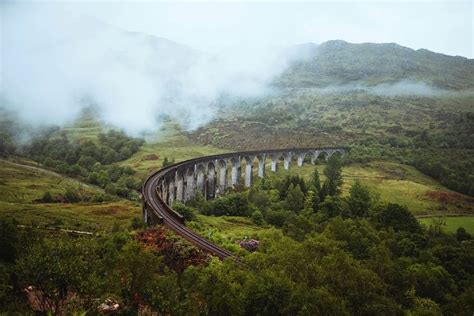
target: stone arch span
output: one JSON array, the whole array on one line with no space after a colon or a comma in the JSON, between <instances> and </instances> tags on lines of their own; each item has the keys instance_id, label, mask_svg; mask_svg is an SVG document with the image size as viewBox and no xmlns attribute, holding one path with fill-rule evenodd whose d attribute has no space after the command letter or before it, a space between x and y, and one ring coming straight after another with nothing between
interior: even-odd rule
<instances>
[{"instance_id":1,"label":"stone arch span","mask_svg":"<svg viewBox=\"0 0 474 316\"><path fill-rule=\"evenodd\" d=\"M245 186L250 187L252 182L254 159L258 164L257 176L265 177L266 161L271 160L271 172L277 171L277 163L282 157L285 170L290 168L293 157L296 157L297 166L301 167L309 159L313 164L322 153L328 158L333 154L345 154L349 149L345 147L325 147L318 148L275 149L228 153L202 157L188 160L171 165L154 172L146 179L142 188L143 204L143 221L148 225L153 225L159 223L163 224L198 247L215 255L222 259L229 257L237 261L240 261L234 254L210 242L184 225L183 216L171 208L175 200L185 203L194 197L197 192L201 192L206 199L213 198L222 193L228 187L238 185L241 172L241 163L245 164L244 180ZM230 182L227 174L229 169L231 173Z\"/></svg>"}]
</instances>

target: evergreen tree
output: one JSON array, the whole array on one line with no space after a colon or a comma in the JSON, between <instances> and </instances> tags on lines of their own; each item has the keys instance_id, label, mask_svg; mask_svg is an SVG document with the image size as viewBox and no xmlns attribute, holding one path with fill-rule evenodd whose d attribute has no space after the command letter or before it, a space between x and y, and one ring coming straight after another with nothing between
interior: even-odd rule
<instances>
[{"instance_id":1,"label":"evergreen tree","mask_svg":"<svg viewBox=\"0 0 474 316\"><path fill-rule=\"evenodd\" d=\"M352 186L350 190L350 195L348 199L349 208L352 216L357 217L364 217L368 216L368 213L372 203L370 193L366 187L361 184L359 180L356 180Z\"/></svg>"},{"instance_id":2,"label":"evergreen tree","mask_svg":"<svg viewBox=\"0 0 474 316\"><path fill-rule=\"evenodd\" d=\"M326 178L325 184L327 184L327 194L331 196L339 195L340 191L340 187L342 184L342 177L341 173L342 167L342 161L338 155L332 155L329 159L326 167L324 171Z\"/></svg>"},{"instance_id":3,"label":"evergreen tree","mask_svg":"<svg viewBox=\"0 0 474 316\"><path fill-rule=\"evenodd\" d=\"M296 185L290 184L287 195L285 199L286 208L291 211L295 212L296 213L300 212L302 210L304 206L304 195L299 185Z\"/></svg>"},{"instance_id":4,"label":"evergreen tree","mask_svg":"<svg viewBox=\"0 0 474 316\"><path fill-rule=\"evenodd\" d=\"M319 173L317 167L315 167L312 176L311 183L318 192L322 191L321 190L321 185Z\"/></svg>"}]
</instances>

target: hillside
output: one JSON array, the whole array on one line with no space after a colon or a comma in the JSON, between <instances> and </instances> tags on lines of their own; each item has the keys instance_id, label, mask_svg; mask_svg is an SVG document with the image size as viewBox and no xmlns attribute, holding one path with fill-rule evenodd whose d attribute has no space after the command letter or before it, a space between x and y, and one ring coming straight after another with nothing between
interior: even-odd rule
<instances>
[{"instance_id":1,"label":"hillside","mask_svg":"<svg viewBox=\"0 0 474 316\"><path fill-rule=\"evenodd\" d=\"M0 216L1 220L14 219L22 225L31 225L40 227L59 228L92 232L110 231L115 224L124 227L128 227L133 217L139 217L141 209L139 203L117 198L107 201L99 201L103 194L103 190L94 186L55 173L41 168L29 161L22 160L16 161L10 161L0 160ZM66 202L40 201L45 193L49 192L54 197L62 198L69 189L84 197L88 197L89 201L77 202Z\"/></svg>"},{"instance_id":2,"label":"hillside","mask_svg":"<svg viewBox=\"0 0 474 316\"><path fill-rule=\"evenodd\" d=\"M433 87L453 90L474 89L474 60L456 56L449 56L437 53L424 49L415 50L392 43L378 44L372 43L354 44L339 40L334 40L317 45L311 44L301 45L293 49L293 55L295 50L303 51L303 59L295 61L280 77L275 80L275 85L284 88L303 88L353 84L372 85L393 83L404 80L423 82Z\"/></svg>"}]
</instances>

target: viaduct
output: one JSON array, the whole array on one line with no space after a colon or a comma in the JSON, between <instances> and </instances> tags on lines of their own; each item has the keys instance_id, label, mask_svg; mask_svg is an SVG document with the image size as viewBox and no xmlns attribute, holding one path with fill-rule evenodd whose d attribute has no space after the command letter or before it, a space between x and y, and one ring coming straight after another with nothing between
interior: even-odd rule
<instances>
[{"instance_id":1,"label":"viaduct","mask_svg":"<svg viewBox=\"0 0 474 316\"><path fill-rule=\"evenodd\" d=\"M344 147L326 147L324 148L313 148L279 149L239 152L221 154L197 158L181 162L168 166L153 173L146 179L142 189L142 194L144 199L142 216L144 222L148 225L163 224L198 247L215 255L222 259L230 257L238 261L237 257L230 252L213 244L184 225L183 216L171 208L174 201L186 203L194 198L197 192L201 192L206 199L211 199L223 194L227 188L233 187L240 182L240 177L244 177L244 186L251 187L255 168L258 177L265 178L267 160L271 162L271 171L275 173L282 161L284 169L289 169L294 160L299 167L308 162L314 164L317 159L323 157L327 159L332 155L337 153L343 155L348 149Z\"/></svg>"}]
</instances>

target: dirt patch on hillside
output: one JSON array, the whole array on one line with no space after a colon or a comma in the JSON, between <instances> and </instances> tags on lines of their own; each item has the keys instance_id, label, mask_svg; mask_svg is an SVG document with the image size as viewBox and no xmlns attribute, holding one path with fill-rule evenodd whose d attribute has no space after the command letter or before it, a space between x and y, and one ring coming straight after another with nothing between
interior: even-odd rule
<instances>
[{"instance_id":1,"label":"dirt patch on hillside","mask_svg":"<svg viewBox=\"0 0 474 316\"><path fill-rule=\"evenodd\" d=\"M115 215L119 213L127 211L127 208L123 206L120 206L114 205L112 206L108 206L101 208L93 210L91 213L95 215L102 215L100 216L107 215Z\"/></svg>"},{"instance_id":2,"label":"dirt patch on hillside","mask_svg":"<svg viewBox=\"0 0 474 316\"><path fill-rule=\"evenodd\" d=\"M145 156L142 159L142 160L149 161L159 160L161 158L158 155L154 154L149 154Z\"/></svg>"},{"instance_id":3,"label":"dirt patch on hillside","mask_svg":"<svg viewBox=\"0 0 474 316\"><path fill-rule=\"evenodd\" d=\"M453 206L459 209L463 210L463 212L470 213L474 212L474 197L471 197L455 192L436 190L428 191L425 193L425 197L430 200L438 202L442 206L446 208Z\"/></svg>"}]
</instances>

